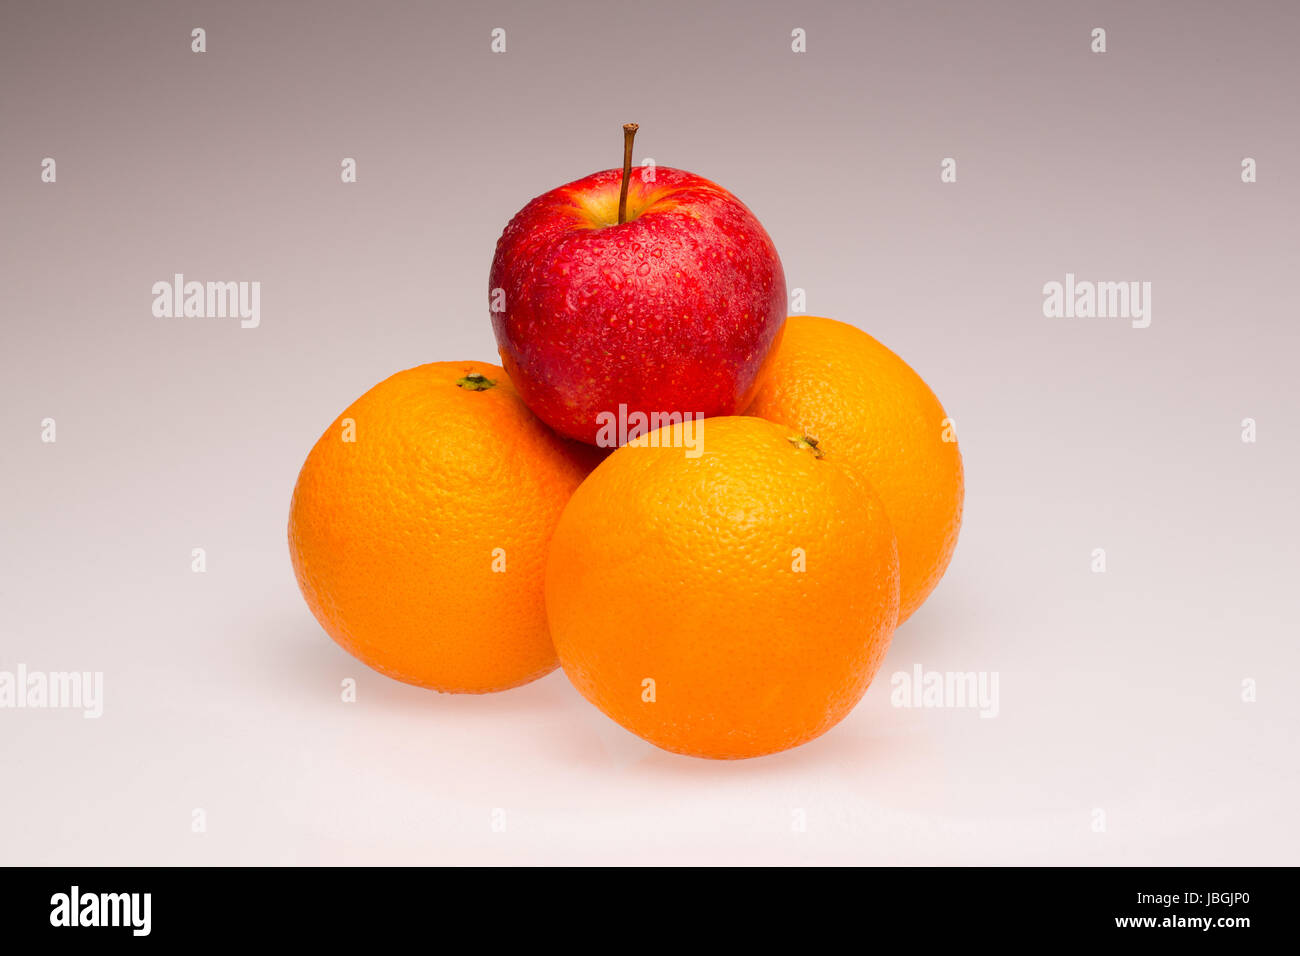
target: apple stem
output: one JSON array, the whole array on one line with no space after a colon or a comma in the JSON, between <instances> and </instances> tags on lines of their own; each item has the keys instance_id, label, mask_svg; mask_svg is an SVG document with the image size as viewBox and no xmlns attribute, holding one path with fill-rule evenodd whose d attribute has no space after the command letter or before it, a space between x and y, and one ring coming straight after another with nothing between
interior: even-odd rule
<instances>
[{"instance_id":1,"label":"apple stem","mask_svg":"<svg viewBox=\"0 0 1300 956\"><path fill-rule=\"evenodd\" d=\"M633 141L639 126L635 122L623 125L624 135L624 157L622 179L618 211L618 224L626 223L626 209L632 161Z\"/></svg>"}]
</instances>

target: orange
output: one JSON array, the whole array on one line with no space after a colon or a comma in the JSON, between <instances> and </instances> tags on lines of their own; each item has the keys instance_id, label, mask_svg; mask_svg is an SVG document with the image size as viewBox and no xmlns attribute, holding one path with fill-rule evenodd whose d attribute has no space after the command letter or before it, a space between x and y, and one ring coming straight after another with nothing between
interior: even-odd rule
<instances>
[{"instance_id":1,"label":"orange","mask_svg":"<svg viewBox=\"0 0 1300 956\"><path fill-rule=\"evenodd\" d=\"M502 690L532 681L558 665L546 626L542 585L547 542L567 499L599 457L597 450L557 437L530 413L499 366L480 362L441 362L401 371L369 390L343 412L315 444L298 476L289 518L289 547L299 586L313 614L331 637L362 662L393 678L440 691L476 693Z\"/></svg>"},{"instance_id":2,"label":"orange","mask_svg":"<svg viewBox=\"0 0 1300 956\"><path fill-rule=\"evenodd\" d=\"M568 678L587 699L622 726L668 751L710 758L744 758L780 751L813 739L841 720L862 697L886 650L897 619L899 582L894 537L881 504L858 474L819 454L796 430L756 418L723 417L665 427L627 443L597 467L569 501L553 536L546 577L547 612L556 649Z\"/></svg>"},{"instance_id":3,"label":"orange","mask_svg":"<svg viewBox=\"0 0 1300 956\"><path fill-rule=\"evenodd\" d=\"M953 426L932 390L902 359L866 333L850 325L828 318L801 315L788 317L784 338L773 358L767 378L746 413L779 422L817 438L827 458L860 468L883 502L897 536L902 588L900 622L917 610L941 579L953 554L961 524L964 490L963 466Z\"/></svg>"}]
</instances>

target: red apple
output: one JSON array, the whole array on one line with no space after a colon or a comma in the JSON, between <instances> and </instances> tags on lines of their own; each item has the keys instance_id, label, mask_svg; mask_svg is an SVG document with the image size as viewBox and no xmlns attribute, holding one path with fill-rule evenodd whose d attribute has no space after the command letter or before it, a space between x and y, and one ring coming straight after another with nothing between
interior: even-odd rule
<instances>
[{"instance_id":1,"label":"red apple","mask_svg":"<svg viewBox=\"0 0 1300 956\"><path fill-rule=\"evenodd\" d=\"M611 417L636 423L637 415L736 415L750 404L787 315L783 267L770 237L747 207L719 185L689 172L664 167L635 169L627 179L625 222L620 220L620 194L630 163L630 144L626 167L599 172L534 198L509 222L498 242L490 274L490 313L503 365L526 403L544 421L562 434L593 444L609 444Z\"/></svg>"}]
</instances>

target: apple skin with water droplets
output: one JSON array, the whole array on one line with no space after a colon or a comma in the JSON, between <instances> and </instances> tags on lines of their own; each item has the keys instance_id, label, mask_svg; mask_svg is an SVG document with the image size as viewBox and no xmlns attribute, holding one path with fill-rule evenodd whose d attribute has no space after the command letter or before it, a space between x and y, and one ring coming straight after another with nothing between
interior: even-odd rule
<instances>
[{"instance_id":1,"label":"apple skin with water droplets","mask_svg":"<svg viewBox=\"0 0 1300 956\"><path fill-rule=\"evenodd\" d=\"M787 306L784 272L772 240L750 210L727 190L693 173L656 166L651 183L635 168L629 180L626 222L617 222L622 170L605 170L547 192L529 202L507 225L497 244L489 281L490 313L501 359L514 385L532 411L558 432L587 443L610 445L610 421L638 421L635 415L738 415L752 400L783 329Z\"/></svg>"}]
</instances>

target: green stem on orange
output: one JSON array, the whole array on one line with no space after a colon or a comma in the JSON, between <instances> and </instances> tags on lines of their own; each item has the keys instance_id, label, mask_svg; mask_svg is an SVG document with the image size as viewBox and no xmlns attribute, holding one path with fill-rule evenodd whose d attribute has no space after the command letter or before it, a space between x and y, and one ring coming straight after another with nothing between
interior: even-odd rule
<instances>
[{"instance_id":1,"label":"green stem on orange","mask_svg":"<svg viewBox=\"0 0 1300 956\"><path fill-rule=\"evenodd\" d=\"M639 126L633 123L623 125L624 135L624 160L618 212L618 224L624 224L626 220L626 209L632 160L633 141Z\"/></svg>"},{"instance_id":2,"label":"green stem on orange","mask_svg":"<svg viewBox=\"0 0 1300 956\"><path fill-rule=\"evenodd\" d=\"M811 449L815 457L819 459L823 457L824 453L820 450L818 439L806 435L787 438L789 442L797 448L806 448Z\"/></svg>"},{"instance_id":3,"label":"green stem on orange","mask_svg":"<svg viewBox=\"0 0 1300 956\"><path fill-rule=\"evenodd\" d=\"M497 384L495 380L489 379L480 373L470 373L459 379L456 383L457 387L466 388L473 391L480 391L492 388Z\"/></svg>"}]
</instances>

